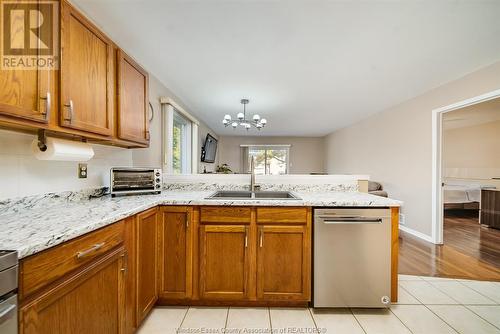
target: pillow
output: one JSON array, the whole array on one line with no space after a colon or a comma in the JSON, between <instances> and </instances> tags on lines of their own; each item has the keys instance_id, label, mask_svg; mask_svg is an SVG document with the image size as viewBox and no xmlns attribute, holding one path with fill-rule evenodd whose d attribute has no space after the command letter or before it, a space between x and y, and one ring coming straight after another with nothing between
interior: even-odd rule
<instances>
[{"instance_id":1,"label":"pillow","mask_svg":"<svg viewBox=\"0 0 500 334\"><path fill-rule=\"evenodd\" d=\"M380 183L373 181L369 181L368 184L368 190L369 192L373 191L382 190L382 185Z\"/></svg>"}]
</instances>

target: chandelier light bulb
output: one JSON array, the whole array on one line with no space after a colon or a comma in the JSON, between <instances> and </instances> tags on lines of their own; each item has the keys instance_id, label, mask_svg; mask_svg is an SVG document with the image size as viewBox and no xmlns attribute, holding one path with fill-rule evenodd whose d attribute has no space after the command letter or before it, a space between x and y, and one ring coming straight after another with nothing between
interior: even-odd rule
<instances>
[{"instance_id":1,"label":"chandelier light bulb","mask_svg":"<svg viewBox=\"0 0 500 334\"><path fill-rule=\"evenodd\" d=\"M248 130L253 127L260 131L267 124L267 120L265 118L261 118L260 114L255 114L249 119L246 118L246 107L249 102L249 99L241 99L241 103L243 107L243 112L237 113L236 118L233 119L230 114L225 114L222 122L225 127L231 126L234 130L240 126Z\"/></svg>"}]
</instances>

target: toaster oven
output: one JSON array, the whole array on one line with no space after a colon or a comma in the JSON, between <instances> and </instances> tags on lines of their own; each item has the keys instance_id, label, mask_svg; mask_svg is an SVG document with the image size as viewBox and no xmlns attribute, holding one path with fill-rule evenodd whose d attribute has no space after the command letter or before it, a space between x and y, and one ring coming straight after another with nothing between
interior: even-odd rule
<instances>
[{"instance_id":1,"label":"toaster oven","mask_svg":"<svg viewBox=\"0 0 500 334\"><path fill-rule=\"evenodd\" d=\"M113 197L117 195L143 194L148 193L161 193L162 185L162 173L161 169L149 168L111 168L110 175L110 192Z\"/></svg>"}]
</instances>

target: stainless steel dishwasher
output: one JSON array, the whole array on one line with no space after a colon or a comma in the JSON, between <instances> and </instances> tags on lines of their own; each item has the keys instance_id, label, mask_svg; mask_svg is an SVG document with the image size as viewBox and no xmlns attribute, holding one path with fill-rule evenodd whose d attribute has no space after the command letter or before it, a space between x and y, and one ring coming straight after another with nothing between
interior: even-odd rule
<instances>
[{"instance_id":1,"label":"stainless steel dishwasher","mask_svg":"<svg viewBox=\"0 0 500 334\"><path fill-rule=\"evenodd\" d=\"M390 209L380 208L339 208L331 209L319 208L314 210L314 264L313 306L317 308L326 307L358 307L377 308L390 306L391 278L391 216Z\"/></svg>"},{"instance_id":2,"label":"stainless steel dishwasher","mask_svg":"<svg viewBox=\"0 0 500 334\"><path fill-rule=\"evenodd\" d=\"M17 252L0 250L0 333L5 334L14 334L18 333L17 306L18 269L18 261Z\"/></svg>"}]
</instances>

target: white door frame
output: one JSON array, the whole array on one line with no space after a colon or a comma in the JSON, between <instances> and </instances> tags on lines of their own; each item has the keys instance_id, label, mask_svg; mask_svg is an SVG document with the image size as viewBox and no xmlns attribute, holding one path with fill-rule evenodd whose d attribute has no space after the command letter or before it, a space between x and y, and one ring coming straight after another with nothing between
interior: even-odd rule
<instances>
[{"instance_id":1,"label":"white door frame","mask_svg":"<svg viewBox=\"0 0 500 334\"><path fill-rule=\"evenodd\" d=\"M442 191L442 118L444 113L459 109L500 97L500 89L481 95L440 108L436 109L432 111L432 239L435 244L443 244L443 214Z\"/></svg>"}]
</instances>

